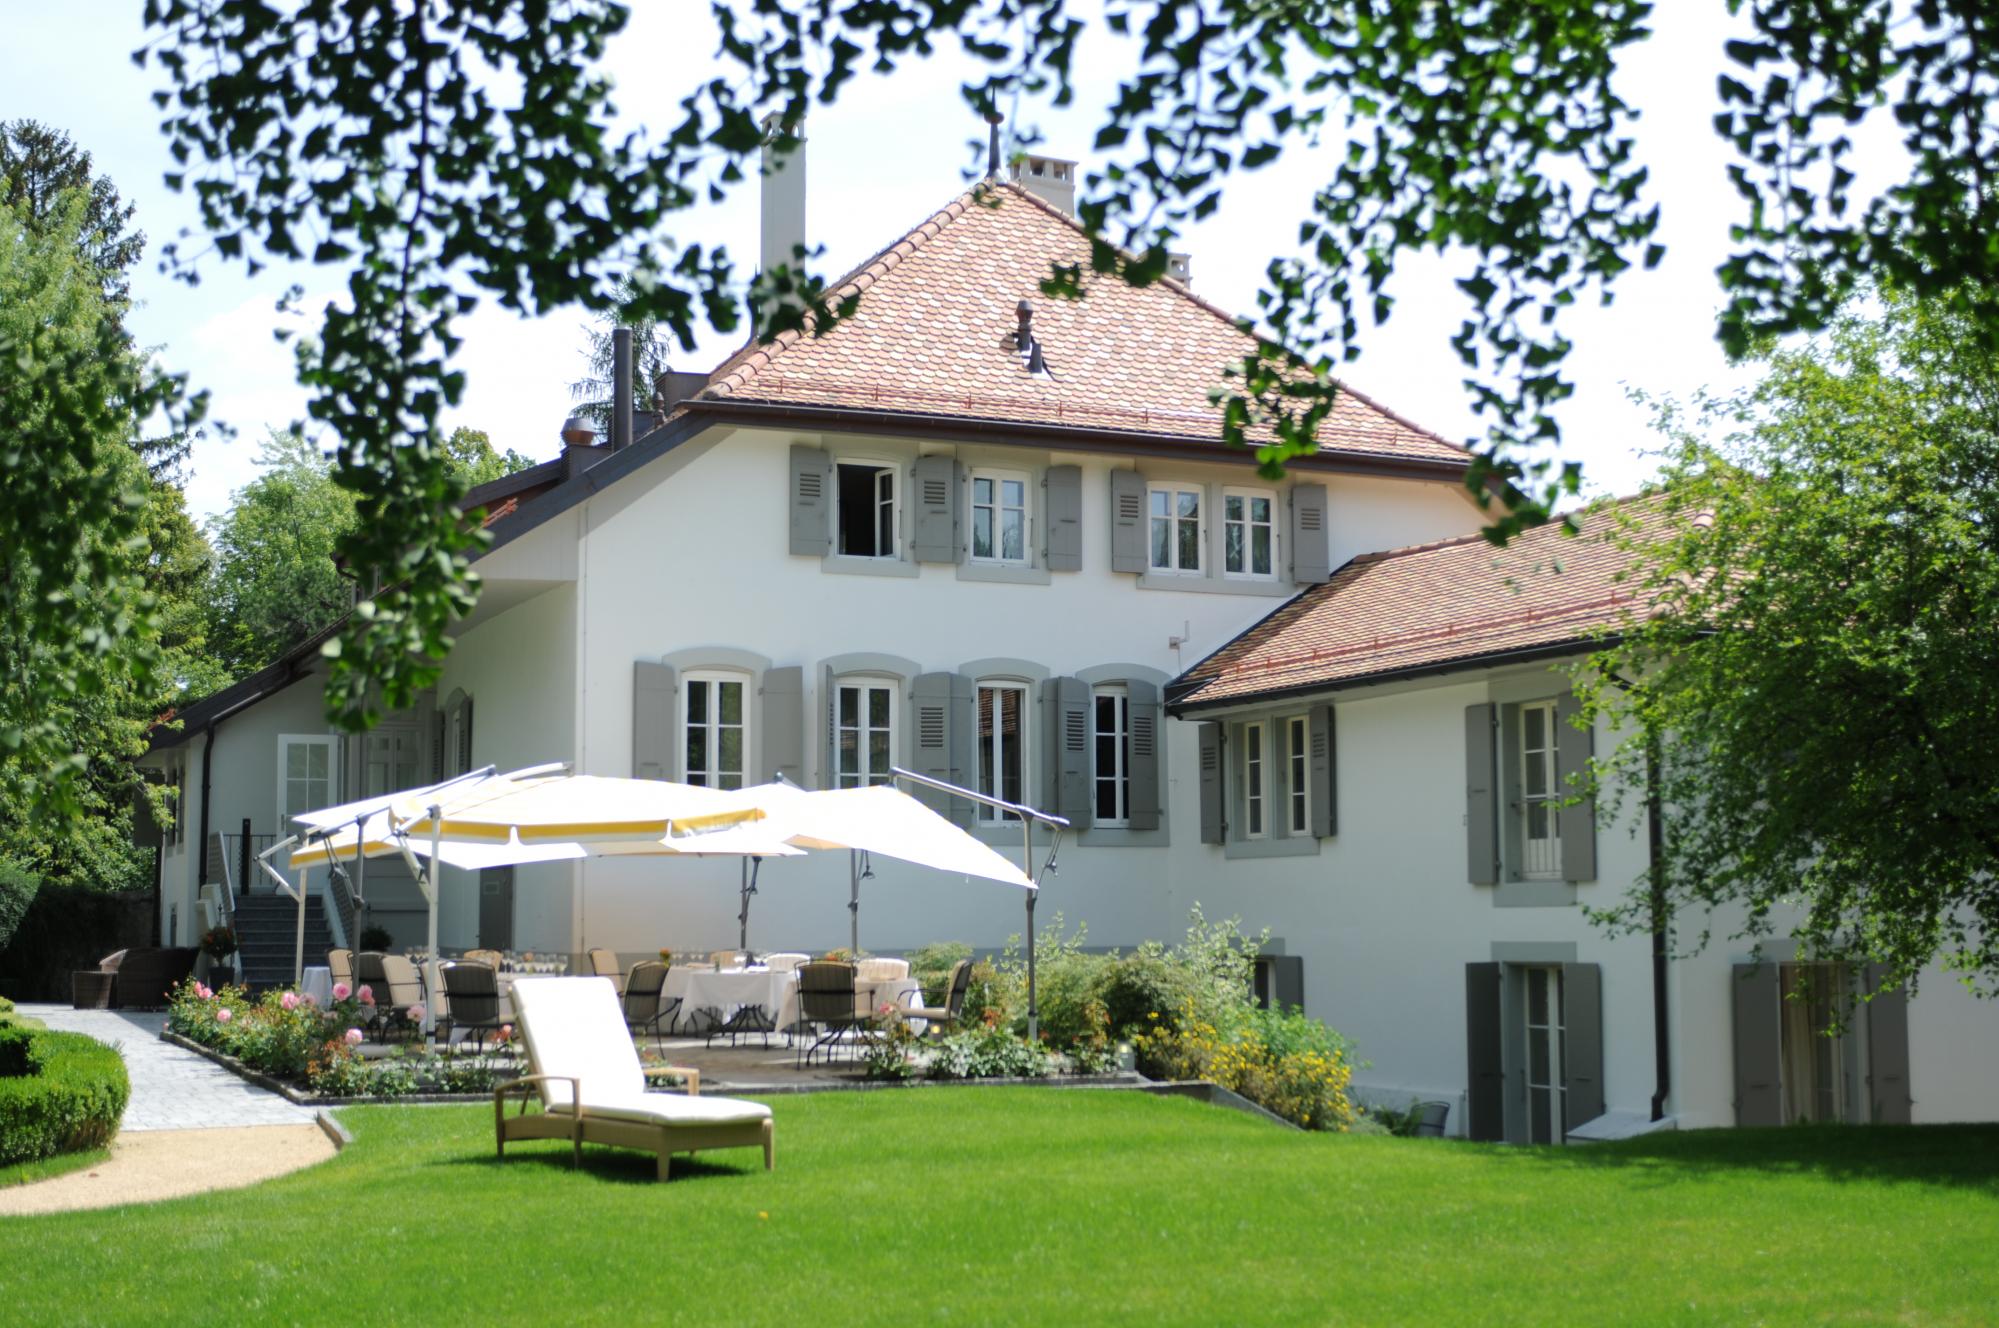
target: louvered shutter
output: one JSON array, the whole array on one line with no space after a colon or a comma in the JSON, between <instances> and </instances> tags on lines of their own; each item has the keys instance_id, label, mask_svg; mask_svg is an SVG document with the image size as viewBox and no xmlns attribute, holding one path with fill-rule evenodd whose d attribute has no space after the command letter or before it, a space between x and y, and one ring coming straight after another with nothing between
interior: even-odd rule
<instances>
[{"instance_id":1,"label":"louvered shutter","mask_svg":"<svg viewBox=\"0 0 1999 1328\"><path fill-rule=\"evenodd\" d=\"M914 727L913 767L918 773L947 782L956 782L952 762L953 675L944 671L920 674L913 682L911 690L911 710ZM911 793L931 809L962 823L960 807L962 800L932 789L917 787Z\"/></svg>"},{"instance_id":2,"label":"louvered shutter","mask_svg":"<svg viewBox=\"0 0 1999 1328\"><path fill-rule=\"evenodd\" d=\"M959 515L961 485L957 463L949 456L928 455L918 458L912 469L912 553L915 561L922 563L959 563L964 555Z\"/></svg>"},{"instance_id":3,"label":"louvered shutter","mask_svg":"<svg viewBox=\"0 0 1999 1328\"><path fill-rule=\"evenodd\" d=\"M791 446L789 456L789 552L795 555L826 556L832 550L832 510L834 498L831 460L823 449L796 444Z\"/></svg>"},{"instance_id":4,"label":"louvered shutter","mask_svg":"<svg viewBox=\"0 0 1999 1328\"><path fill-rule=\"evenodd\" d=\"M1077 571L1082 569L1082 494L1081 466L1060 465L1048 467L1043 480L1044 567L1052 571Z\"/></svg>"},{"instance_id":5,"label":"louvered shutter","mask_svg":"<svg viewBox=\"0 0 1999 1328\"><path fill-rule=\"evenodd\" d=\"M1223 771L1224 740L1221 725L1214 723L1201 723L1198 727L1198 771L1200 839L1203 843L1222 844L1225 833Z\"/></svg>"},{"instance_id":6,"label":"louvered shutter","mask_svg":"<svg viewBox=\"0 0 1999 1328\"><path fill-rule=\"evenodd\" d=\"M1564 1130L1572 1130L1604 1114L1601 978L1598 964L1566 963L1561 966L1564 1027L1562 1043L1566 1115Z\"/></svg>"},{"instance_id":7,"label":"louvered shutter","mask_svg":"<svg viewBox=\"0 0 1999 1328\"><path fill-rule=\"evenodd\" d=\"M1783 1124L1780 1076L1781 1056L1781 1005L1778 965L1768 962L1757 964L1733 964L1732 978L1736 1123L1739 1127L1774 1126Z\"/></svg>"},{"instance_id":8,"label":"louvered shutter","mask_svg":"<svg viewBox=\"0 0 1999 1328\"><path fill-rule=\"evenodd\" d=\"M1147 568L1146 538L1147 534L1147 486L1144 477L1134 470L1117 469L1109 472L1111 509L1111 567L1114 572L1143 574Z\"/></svg>"},{"instance_id":9,"label":"louvered shutter","mask_svg":"<svg viewBox=\"0 0 1999 1328\"><path fill-rule=\"evenodd\" d=\"M1337 809L1336 714L1334 705L1322 704L1313 707L1309 713L1308 728L1310 779L1310 827L1312 835L1319 838L1333 837L1338 832Z\"/></svg>"},{"instance_id":10,"label":"louvered shutter","mask_svg":"<svg viewBox=\"0 0 1999 1328\"><path fill-rule=\"evenodd\" d=\"M804 787L804 739L805 717L802 666L767 669L763 676L759 721L763 735L762 748L764 775L771 780L782 778Z\"/></svg>"},{"instance_id":11,"label":"louvered shutter","mask_svg":"<svg viewBox=\"0 0 1999 1328\"><path fill-rule=\"evenodd\" d=\"M822 740L822 753L821 788L828 789L838 788L838 762L839 758L837 720L838 708L838 691L836 678L831 666L822 666L822 684L820 692Z\"/></svg>"},{"instance_id":12,"label":"louvered shutter","mask_svg":"<svg viewBox=\"0 0 1999 1328\"><path fill-rule=\"evenodd\" d=\"M1866 1005L1868 1084L1871 1122L1878 1124L1909 1124L1912 1120L1912 1103L1909 1081L1909 1052L1907 1019L1908 997L1905 989L1897 988L1876 994ZM1885 972L1881 966L1869 966L1867 979L1870 989L1880 987Z\"/></svg>"},{"instance_id":13,"label":"louvered shutter","mask_svg":"<svg viewBox=\"0 0 1999 1328\"><path fill-rule=\"evenodd\" d=\"M1128 826L1134 830L1156 830L1160 825L1162 796L1160 773L1163 767L1164 720L1159 687L1148 681L1132 680L1127 682L1128 762Z\"/></svg>"},{"instance_id":14,"label":"louvered shutter","mask_svg":"<svg viewBox=\"0 0 1999 1328\"><path fill-rule=\"evenodd\" d=\"M1467 1108L1467 1138L1476 1141L1503 1141L1505 1137L1502 1037L1501 964L1493 961L1466 964Z\"/></svg>"},{"instance_id":15,"label":"louvered shutter","mask_svg":"<svg viewBox=\"0 0 1999 1328\"><path fill-rule=\"evenodd\" d=\"M642 660L636 662L633 731L633 773L635 778L663 780L670 778L673 768L672 756L675 739L677 694L673 667L660 663Z\"/></svg>"},{"instance_id":16,"label":"louvered shutter","mask_svg":"<svg viewBox=\"0 0 1999 1328\"><path fill-rule=\"evenodd\" d=\"M1585 800L1575 805L1561 807L1558 812L1558 832L1560 836L1563 879L1574 882L1593 881L1597 876L1595 807L1593 800ZM1562 779L1585 776L1593 750L1593 733L1587 728L1577 729L1572 722L1581 709L1577 698L1571 693L1558 699L1555 714L1557 734L1557 763Z\"/></svg>"},{"instance_id":17,"label":"louvered shutter","mask_svg":"<svg viewBox=\"0 0 1999 1328\"><path fill-rule=\"evenodd\" d=\"M1472 884L1495 885L1499 878L1499 852L1496 759L1496 707L1488 702L1465 707L1467 877Z\"/></svg>"},{"instance_id":18,"label":"louvered shutter","mask_svg":"<svg viewBox=\"0 0 1999 1328\"><path fill-rule=\"evenodd\" d=\"M474 702L472 697L468 696L461 699L458 734L457 773L469 772L473 767L473 724Z\"/></svg>"},{"instance_id":19,"label":"louvered shutter","mask_svg":"<svg viewBox=\"0 0 1999 1328\"><path fill-rule=\"evenodd\" d=\"M976 783L975 756L977 727L975 679L964 675L951 675L949 725L950 780L961 787L974 787ZM961 826L970 826L977 817L977 807L965 799L953 797L949 813L949 818Z\"/></svg>"},{"instance_id":20,"label":"louvered shutter","mask_svg":"<svg viewBox=\"0 0 1999 1328\"><path fill-rule=\"evenodd\" d=\"M1073 829L1080 831L1091 825L1090 713L1091 691L1089 685L1074 677L1055 677L1041 684L1045 719L1044 762L1052 810L1069 820Z\"/></svg>"},{"instance_id":21,"label":"louvered shutter","mask_svg":"<svg viewBox=\"0 0 1999 1328\"><path fill-rule=\"evenodd\" d=\"M1331 573L1326 486L1318 483L1301 483L1293 485L1290 496L1290 561L1293 582L1300 584L1317 584L1329 579Z\"/></svg>"}]
</instances>

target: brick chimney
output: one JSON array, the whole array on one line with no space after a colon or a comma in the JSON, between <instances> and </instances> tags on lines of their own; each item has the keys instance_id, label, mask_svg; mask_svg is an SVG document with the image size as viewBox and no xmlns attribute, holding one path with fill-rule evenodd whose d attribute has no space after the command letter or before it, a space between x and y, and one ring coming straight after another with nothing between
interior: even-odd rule
<instances>
[{"instance_id":1,"label":"brick chimney","mask_svg":"<svg viewBox=\"0 0 1999 1328\"><path fill-rule=\"evenodd\" d=\"M1075 215L1076 175L1077 162L1029 153L1011 165L1011 179L1031 193L1069 216Z\"/></svg>"}]
</instances>

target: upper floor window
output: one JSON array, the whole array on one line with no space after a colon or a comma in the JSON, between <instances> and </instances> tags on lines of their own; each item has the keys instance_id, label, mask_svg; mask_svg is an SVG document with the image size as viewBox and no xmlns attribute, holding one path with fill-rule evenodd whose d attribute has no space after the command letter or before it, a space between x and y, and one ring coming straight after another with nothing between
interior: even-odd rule
<instances>
[{"instance_id":1,"label":"upper floor window","mask_svg":"<svg viewBox=\"0 0 1999 1328\"><path fill-rule=\"evenodd\" d=\"M287 833L292 816L327 807L335 801L333 739L330 735L281 735L279 739L280 788L279 792L280 834ZM387 792L410 785L405 784L381 790Z\"/></svg>"},{"instance_id":2,"label":"upper floor window","mask_svg":"<svg viewBox=\"0 0 1999 1328\"><path fill-rule=\"evenodd\" d=\"M686 783L725 789L739 789L746 784L746 755L749 745L748 681L740 675L688 674L685 685L684 768Z\"/></svg>"},{"instance_id":3,"label":"upper floor window","mask_svg":"<svg viewBox=\"0 0 1999 1328\"><path fill-rule=\"evenodd\" d=\"M1201 488L1194 486L1154 485L1149 489L1149 566L1152 571L1200 573L1202 569L1203 521Z\"/></svg>"},{"instance_id":4,"label":"upper floor window","mask_svg":"<svg viewBox=\"0 0 1999 1328\"><path fill-rule=\"evenodd\" d=\"M1265 725L1259 721L1244 725L1242 738L1243 754L1244 831L1246 838L1263 838L1268 832L1269 775L1265 738Z\"/></svg>"},{"instance_id":5,"label":"upper floor window","mask_svg":"<svg viewBox=\"0 0 1999 1328\"><path fill-rule=\"evenodd\" d=\"M1226 575L1252 577L1274 577L1277 560L1276 547L1275 498L1270 491L1232 490L1224 492L1224 571Z\"/></svg>"},{"instance_id":6,"label":"upper floor window","mask_svg":"<svg viewBox=\"0 0 1999 1328\"><path fill-rule=\"evenodd\" d=\"M890 558L897 557L896 527L897 486L895 466L871 461L841 461L836 468L836 500L837 554L856 557Z\"/></svg>"},{"instance_id":7,"label":"upper floor window","mask_svg":"<svg viewBox=\"0 0 1999 1328\"><path fill-rule=\"evenodd\" d=\"M840 684L837 689L835 717L836 758L835 788L854 788L890 782L893 762L894 738L895 687L887 682L865 680Z\"/></svg>"},{"instance_id":8,"label":"upper floor window","mask_svg":"<svg viewBox=\"0 0 1999 1328\"><path fill-rule=\"evenodd\" d=\"M1028 487L1026 477L1015 473L974 471L971 482L971 556L974 561L1022 564L1027 563Z\"/></svg>"},{"instance_id":9,"label":"upper floor window","mask_svg":"<svg viewBox=\"0 0 1999 1328\"><path fill-rule=\"evenodd\" d=\"M1017 804L1023 801L1027 763L1027 687L1014 683L979 683L976 688L976 741L977 789L981 793ZM1004 819L998 809L980 803L979 820L990 822Z\"/></svg>"},{"instance_id":10,"label":"upper floor window","mask_svg":"<svg viewBox=\"0 0 1999 1328\"><path fill-rule=\"evenodd\" d=\"M1092 763L1093 817L1096 827L1122 826L1128 823L1130 803L1130 747L1128 690L1121 686L1103 686L1095 689L1092 698Z\"/></svg>"},{"instance_id":11,"label":"upper floor window","mask_svg":"<svg viewBox=\"0 0 1999 1328\"><path fill-rule=\"evenodd\" d=\"M1558 806L1562 798L1557 752L1557 722L1556 701L1524 703L1520 708L1520 781L1521 845L1520 868L1523 876L1532 879L1557 879L1563 874Z\"/></svg>"},{"instance_id":12,"label":"upper floor window","mask_svg":"<svg viewBox=\"0 0 1999 1328\"><path fill-rule=\"evenodd\" d=\"M1311 833L1310 797L1309 719L1303 715L1287 718L1282 725L1285 744L1287 827L1289 835L1303 836Z\"/></svg>"}]
</instances>

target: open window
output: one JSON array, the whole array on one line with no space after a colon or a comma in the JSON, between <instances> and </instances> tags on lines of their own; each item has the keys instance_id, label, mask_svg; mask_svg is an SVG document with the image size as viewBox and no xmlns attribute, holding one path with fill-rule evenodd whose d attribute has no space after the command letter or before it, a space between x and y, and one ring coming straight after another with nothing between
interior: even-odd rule
<instances>
[{"instance_id":1,"label":"open window","mask_svg":"<svg viewBox=\"0 0 1999 1328\"><path fill-rule=\"evenodd\" d=\"M837 551L842 556L870 558L895 558L898 554L896 539L897 488L895 466L873 461L842 461L835 467Z\"/></svg>"},{"instance_id":2,"label":"open window","mask_svg":"<svg viewBox=\"0 0 1999 1328\"><path fill-rule=\"evenodd\" d=\"M1027 687L1021 683L979 682L975 692L977 791L1016 804L1024 801L1027 760ZM981 803L977 814L981 821L992 822L1004 819L997 809Z\"/></svg>"}]
</instances>

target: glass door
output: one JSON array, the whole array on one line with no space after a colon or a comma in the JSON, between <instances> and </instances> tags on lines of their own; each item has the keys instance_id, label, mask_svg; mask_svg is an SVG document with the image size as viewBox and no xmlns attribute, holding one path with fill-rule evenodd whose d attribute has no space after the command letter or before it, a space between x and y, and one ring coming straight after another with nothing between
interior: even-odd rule
<instances>
[{"instance_id":1,"label":"glass door","mask_svg":"<svg viewBox=\"0 0 1999 1328\"><path fill-rule=\"evenodd\" d=\"M1566 1133L1566 1106L1564 1088L1564 1026L1561 969L1554 966L1533 966L1524 968L1526 1004L1526 1082L1528 1117L1528 1142L1538 1144L1562 1143Z\"/></svg>"}]
</instances>

